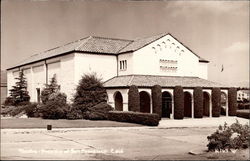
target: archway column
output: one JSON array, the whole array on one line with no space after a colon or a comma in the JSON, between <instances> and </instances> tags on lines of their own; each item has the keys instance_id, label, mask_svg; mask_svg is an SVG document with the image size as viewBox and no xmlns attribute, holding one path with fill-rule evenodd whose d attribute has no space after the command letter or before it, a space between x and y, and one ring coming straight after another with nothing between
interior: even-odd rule
<instances>
[{"instance_id":1,"label":"archway column","mask_svg":"<svg viewBox=\"0 0 250 161\"><path fill-rule=\"evenodd\" d=\"M212 115L212 97L210 95L209 102L209 116L211 119Z\"/></svg>"},{"instance_id":2,"label":"archway column","mask_svg":"<svg viewBox=\"0 0 250 161\"><path fill-rule=\"evenodd\" d=\"M226 108L225 106L226 110L226 116L228 116L228 111L229 111L228 107L229 109L228 104L228 90L222 90L220 91L226 94L226 106L225 104Z\"/></svg>"},{"instance_id":3,"label":"archway column","mask_svg":"<svg viewBox=\"0 0 250 161\"><path fill-rule=\"evenodd\" d=\"M174 119L174 102L172 98L172 113L170 114L170 118L173 119Z\"/></svg>"},{"instance_id":4,"label":"archway column","mask_svg":"<svg viewBox=\"0 0 250 161\"><path fill-rule=\"evenodd\" d=\"M191 111L192 109L191 113L191 117L193 120L194 116L194 98L192 94L191 99Z\"/></svg>"}]
</instances>

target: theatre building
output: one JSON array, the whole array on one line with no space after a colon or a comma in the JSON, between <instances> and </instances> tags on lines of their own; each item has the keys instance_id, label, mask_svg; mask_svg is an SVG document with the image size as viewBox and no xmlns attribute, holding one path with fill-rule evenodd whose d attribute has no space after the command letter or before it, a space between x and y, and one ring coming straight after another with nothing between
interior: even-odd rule
<instances>
[{"instance_id":1,"label":"theatre building","mask_svg":"<svg viewBox=\"0 0 250 161\"><path fill-rule=\"evenodd\" d=\"M185 117L194 117L193 92L194 87L200 86L203 90L203 112L205 116L211 117L212 106L211 103L211 92L213 87L219 87L225 99L223 104L225 111L224 115L228 115L228 100L227 102L228 87L218 83L207 80L208 61L202 58L191 50L170 34L161 34L155 36L133 40L110 38L91 36L48 50L32 56L14 67L7 69L8 91L15 83L15 77L18 77L18 72L23 69L28 85L28 90L32 102L40 102L40 92L53 76L55 73L61 91L67 94L67 99L70 100L81 77L85 73L89 73L96 72L97 76L102 78L108 94L108 103L113 106L116 110L128 111L128 90L131 85L135 85L139 88L140 102L140 111L145 112L152 113L152 106L151 87L159 84L162 88L162 117L166 117L173 118L173 113L174 109L173 102L173 90L175 86L182 86L184 91L184 111Z\"/></svg>"}]
</instances>

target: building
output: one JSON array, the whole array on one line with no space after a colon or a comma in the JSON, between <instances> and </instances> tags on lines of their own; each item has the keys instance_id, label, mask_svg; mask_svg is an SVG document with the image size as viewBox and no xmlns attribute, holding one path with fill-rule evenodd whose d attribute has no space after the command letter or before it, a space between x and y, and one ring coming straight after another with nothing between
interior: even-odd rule
<instances>
[{"instance_id":1,"label":"building","mask_svg":"<svg viewBox=\"0 0 250 161\"><path fill-rule=\"evenodd\" d=\"M7 72L5 71L1 71L1 104L3 104L6 98L7 94Z\"/></svg>"},{"instance_id":2,"label":"building","mask_svg":"<svg viewBox=\"0 0 250 161\"><path fill-rule=\"evenodd\" d=\"M102 76L108 95L108 103L118 110L128 111L128 90L130 85L137 85L140 91L141 107L142 112L152 112L151 87L157 84L161 85L163 90L163 117L173 117L173 89L176 85L180 85L184 88L185 104L185 117L194 117L193 102L193 88L200 85L203 89L204 95L204 115L211 116L212 107L211 106L211 91L212 87L220 87L222 92L227 96L228 88L224 85L207 80L208 61L199 56L170 34L164 34L133 40L128 40L90 36L46 51L32 56L21 63L8 69L8 90L15 83L14 78L18 76L18 71L23 69L26 76L28 84L28 90L31 97L31 101L38 101L41 90L48 81L56 74L58 82L61 87L61 91L66 93L70 101L76 86L81 77L85 73L96 72L100 78ZM228 115L228 104L226 100L225 108Z\"/></svg>"}]
</instances>

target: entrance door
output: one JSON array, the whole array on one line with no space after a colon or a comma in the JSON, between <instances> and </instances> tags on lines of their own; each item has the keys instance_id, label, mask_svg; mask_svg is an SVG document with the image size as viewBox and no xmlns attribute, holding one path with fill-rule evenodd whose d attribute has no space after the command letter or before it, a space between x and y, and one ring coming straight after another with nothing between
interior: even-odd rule
<instances>
[{"instance_id":1,"label":"entrance door","mask_svg":"<svg viewBox=\"0 0 250 161\"><path fill-rule=\"evenodd\" d=\"M165 117L170 118L170 114L172 113L172 100L171 96L169 92L163 92L162 95L162 117Z\"/></svg>"}]
</instances>

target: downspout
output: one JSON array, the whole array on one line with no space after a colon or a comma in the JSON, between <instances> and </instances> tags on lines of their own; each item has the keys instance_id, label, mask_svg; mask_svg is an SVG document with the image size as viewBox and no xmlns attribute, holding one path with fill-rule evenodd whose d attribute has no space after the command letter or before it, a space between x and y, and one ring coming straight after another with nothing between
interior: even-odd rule
<instances>
[{"instance_id":1,"label":"downspout","mask_svg":"<svg viewBox=\"0 0 250 161\"><path fill-rule=\"evenodd\" d=\"M48 66L46 60L45 61L45 66L46 78L45 77L46 80L46 84L48 84Z\"/></svg>"},{"instance_id":2,"label":"downspout","mask_svg":"<svg viewBox=\"0 0 250 161\"><path fill-rule=\"evenodd\" d=\"M116 55L117 67L117 76L119 76L118 71L119 71L118 67L119 68L118 55Z\"/></svg>"}]
</instances>

